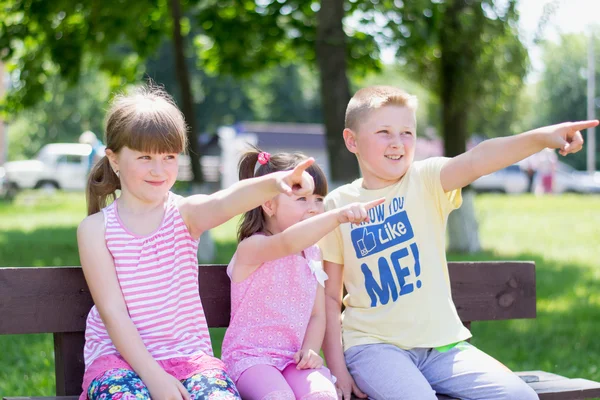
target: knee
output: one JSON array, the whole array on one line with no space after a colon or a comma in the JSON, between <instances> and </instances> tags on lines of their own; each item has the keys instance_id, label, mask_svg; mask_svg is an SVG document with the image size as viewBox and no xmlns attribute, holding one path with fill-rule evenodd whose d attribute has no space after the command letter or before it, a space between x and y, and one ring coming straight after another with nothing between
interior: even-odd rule
<instances>
[{"instance_id":1,"label":"knee","mask_svg":"<svg viewBox=\"0 0 600 400\"><path fill-rule=\"evenodd\" d=\"M329 391L322 391L320 392L310 393L306 395L301 397L301 400L337 400L338 398L337 393L333 393Z\"/></svg>"},{"instance_id":2,"label":"knee","mask_svg":"<svg viewBox=\"0 0 600 400\"><path fill-rule=\"evenodd\" d=\"M269 393L262 397L261 400L296 400L296 398L293 391L289 390L277 390Z\"/></svg>"},{"instance_id":3,"label":"knee","mask_svg":"<svg viewBox=\"0 0 600 400\"><path fill-rule=\"evenodd\" d=\"M512 384L505 386L505 394L501 400L539 400L539 396L537 394L528 384L524 382L520 379L518 379Z\"/></svg>"}]
</instances>

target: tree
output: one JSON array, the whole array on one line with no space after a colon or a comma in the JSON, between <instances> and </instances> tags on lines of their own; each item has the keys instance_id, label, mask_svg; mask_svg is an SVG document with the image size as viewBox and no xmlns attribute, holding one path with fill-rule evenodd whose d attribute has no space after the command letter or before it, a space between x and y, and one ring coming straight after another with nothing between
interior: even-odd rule
<instances>
[{"instance_id":1,"label":"tree","mask_svg":"<svg viewBox=\"0 0 600 400\"><path fill-rule=\"evenodd\" d=\"M348 181L358 176L358 169L354 154L350 153L341 142L340 138L345 126L345 110L351 97L349 84L347 76L347 65L346 56L347 52L346 35L343 28L344 8L344 0L322 0L317 16L316 56L320 74L320 85L324 122L327 134L327 144L330 163L330 169L333 180Z\"/></svg>"},{"instance_id":2,"label":"tree","mask_svg":"<svg viewBox=\"0 0 600 400\"><path fill-rule=\"evenodd\" d=\"M181 108L188 124L188 139L189 144L191 165L193 180L198 183L202 183L203 179L200 161L200 152L197 134L199 133L197 129L196 119L193 108L193 99L191 89L191 84L185 54L184 36L181 29L182 13L180 0L169 0L169 4L172 20L172 36L175 60L176 75L179 83L181 99Z\"/></svg>"},{"instance_id":3,"label":"tree","mask_svg":"<svg viewBox=\"0 0 600 400\"><path fill-rule=\"evenodd\" d=\"M451 158L466 151L466 141L475 127L488 130L489 126L487 121L494 118L506 118L517 102L527 63L527 52L518 38L516 0L506 2L461 0L417 0L404 3L403 8L395 8L391 1L383 1L377 11L389 19L385 29L398 47L398 57L404 68L439 96L441 108L441 126L445 155ZM465 206L457 213L453 213L449 222L450 236L450 251L476 251L480 247L470 194L465 192ZM500 124L503 132L488 132L490 136L508 134L506 124Z\"/></svg>"},{"instance_id":4,"label":"tree","mask_svg":"<svg viewBox=\"0 0 600 400\"><path fill-rule=\"evenodd\" d=\"M353 156L346 151L342 136L345 109L350 98L350 91L347 75L348 71L358 73L379 69L378 48L372 37L359 31L348 32L343 29L343 17L355 11L355 6L342 0L324 0L320 4L311 0L286 0L266 2L223 0L216 2L206 1L198 14L198 20L204 31L204 41L200 41L200 54L209 69L238 76L246 76L260 69L277 64L285 64L297 59L305 60L309 65L317 67L320 74L321 100L332 179L336 181L348 181L358 176L358 167Z\"/></svg>"},{"instance_id":5,"label":"tree","mask_svg":"<svg viewBox=\"0 0 600 400\"><path fill-rule=\"evenodd\" d=\"M0 56L11 65L12 88L3 105L5 110L15 111L36 104L47 89L46 84L49 78L57 74L74 85L80 78L84 60L91 57L100 60L100 68L109 72L115 77L114 88L141 79L143 61L159 47L164 37L171 37L175 46L177 77L181 79L182 97L182 111L191 128L188 133L195 182L202 182L195 126L195 119L191 109L192 100L186 66L182 59L185 48L181 26L181 5L179 0L146 0L126 3L122 0L108 0L100 2L73 2L65 0L48 1L42 0L9 0L0 11Z\"/></svg>"},{"instance_id":6,"label":"tree","mask_svg":"<svg viewBox=\"0 0 600 400\"><path fill-rule=\"evenodd\" d=\"M18 113L12 119L8 130L9 140L9 159L17 159L30 158L36 154L43 145L53 142L77 142L80 134L86 130L91 130L100 138L103 127L104 110L110 97L110 77L94 68L90 68L85 71L77 84L70 85L58 76L53 76L49 78L46 84L47 91L36 104Z\"/></svg>"},{"instance_id":7,"label":"tree","mask_svg":"<svg viewBox=\"0 0 600 400\"><path fill-rule=\"evenodd\" d=\"M589 36L581 34L563 34L557 42L548 41L543 44L543 59L545 67L542 73L540 82L537 83L538 93L535 109L537 118L536 125L547 125L569 120L583 120L587 119L586 111L587 107L587 56ZM586 170L586 151L582 151L562 159L579 170ZM600 59L596 57L596 82L600 82ZM600 49L600 36L596 33L594 45L595 49ZM597 166L600 159L600 145L597 144L596 151ZM587 131L582 132L586 140Z\"/></svg>"}]
</instances>

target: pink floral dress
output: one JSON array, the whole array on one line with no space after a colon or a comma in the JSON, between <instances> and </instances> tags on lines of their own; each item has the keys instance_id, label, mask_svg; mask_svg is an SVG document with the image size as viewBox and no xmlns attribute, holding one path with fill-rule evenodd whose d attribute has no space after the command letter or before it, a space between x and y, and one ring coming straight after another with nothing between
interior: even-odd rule
<instances>
[{"instance_id":1,"label":"pink floral dress","mask_svg":"<svg viewBox=\"0 0 600 400\"><path fill-rule=\"evenodd\" d=\"M322 268L321 253L317 246L312 246L303 251L304 256L292 255L263 264L242 282L231 284L231 321L224 338L222 350L222 359L226 363L230 377L235 383L245 370L255 365L271 365L280 370L294 362L293 356L301 348L312 311L318 284L323 285L327 277ZM229 276L236 260L235 255L228 268Z\"/></svg>"}]
</instances>

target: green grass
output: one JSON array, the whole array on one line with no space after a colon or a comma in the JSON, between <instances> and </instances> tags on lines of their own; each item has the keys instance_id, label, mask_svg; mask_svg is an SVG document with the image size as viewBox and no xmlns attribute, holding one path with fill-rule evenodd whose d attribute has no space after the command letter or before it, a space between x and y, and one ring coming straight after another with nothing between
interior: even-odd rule
<instances>
[{"instance_id":1,"label":"green grass","mask_svg":"<svg viewBox=\"0 0 600 400\"><path fill-rule=\"evenodd\" d=\"M486 251L470 256L450 254L449 260L535 260L537 268L538 317L534 320L480 322L473 324L474 344L516 370L542 369L567 376L600 380L600 371L597 360L600 355L600 341L595 340L600 330L600 269L598 263L600 236L600 197L571 195L552 197L485 195L476 199L482 244ZM77 223L86 215L83 196L75 194L60 194L52 198L31 192L20 196L14 204L0 203L0 265L5 266L54 266L79 264L75 235ZM49 395L55 394L51 335L7 335L0 338L0 396ZM219 256L216 262L227 263L235 248L235 219L213 230ZM219 355L224 329L211 330L215 352Z\"/></svg>"}]
</instances>

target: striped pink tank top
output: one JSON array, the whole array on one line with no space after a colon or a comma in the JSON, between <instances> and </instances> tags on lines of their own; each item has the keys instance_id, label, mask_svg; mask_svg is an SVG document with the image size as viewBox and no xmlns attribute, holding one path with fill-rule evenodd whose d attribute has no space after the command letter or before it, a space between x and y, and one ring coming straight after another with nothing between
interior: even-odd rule
<instances>
[{"instance_id":1,"label":"striped pink tank top","mask_svg":"<svg viewBox=\"0 0 600 400\"><path fill-rule=\"evenodd\" d=\"M113 258L118 279L130 316L150 354L157 360L192 357L204 354L213 355L208 329L199 295L197 253L198 241L191 237L177 207L178 196L169 193L163 220L160 226L154 233L142 237L129 232L118 216L116 202L103 209L105 224L105 238L107 246ZM118 354L94 305L88 316L85 336L86 340L84 354L86 369L99 357Z\"/></svg>"}]
</instances>

